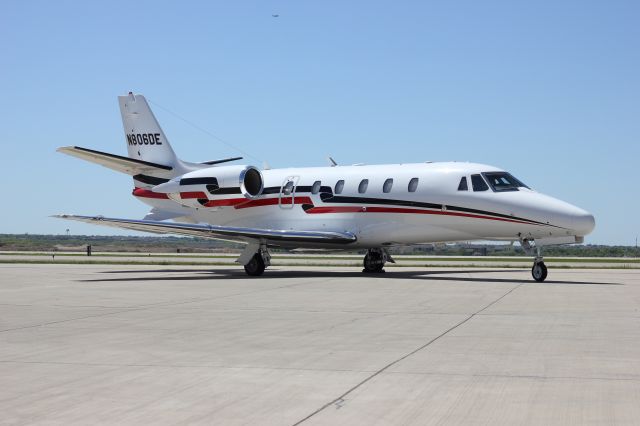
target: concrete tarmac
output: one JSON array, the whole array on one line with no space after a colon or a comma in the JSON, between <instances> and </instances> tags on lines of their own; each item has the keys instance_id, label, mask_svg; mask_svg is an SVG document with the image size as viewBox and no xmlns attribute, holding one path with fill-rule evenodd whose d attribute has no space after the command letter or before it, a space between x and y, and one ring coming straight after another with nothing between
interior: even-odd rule
<instances>
[{"instance_id":1,"label":"concrete tarmac","mask_svg":"<svg viewBox=\"0 0 640 426\"><path fill-rule=\"evenodd\" d=\"M480 424L503 425L526 424L640 424L640 273L636 270L574 270L550 269L547 283L533 283L528 269L429 269L397 268L381 275L364 275L356 268L275 267L259 279L246 277L240 267L77 265L22 265L0 264L0 424L171 424L350 425L393 424L436 425Z\"/></svg>"}]
</instances>

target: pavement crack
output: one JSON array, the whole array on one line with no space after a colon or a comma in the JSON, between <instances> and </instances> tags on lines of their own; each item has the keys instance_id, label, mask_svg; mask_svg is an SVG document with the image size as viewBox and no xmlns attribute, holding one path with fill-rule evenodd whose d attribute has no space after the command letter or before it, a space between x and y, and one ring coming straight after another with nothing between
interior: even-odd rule
<instances>
[{"instance_id":1,"label":"pavement crack","mask_svg":"<svg viewBox=\"0 0 640 426\"><path fill-rule=\"evenodd\" d=\"M499 302L518 288L524 284L520 283L510 289L499 297L459 322L417 348L387 364L374 372L358 383L336 398L325 404L316 410L300 420L294 423L293 426L297 426L310 419L332 405L340 408L344 405L346 397L350 394L393 366L428 347L435 342L469 321L473 318L494 305Z\"/></svg>"}]
</instances>

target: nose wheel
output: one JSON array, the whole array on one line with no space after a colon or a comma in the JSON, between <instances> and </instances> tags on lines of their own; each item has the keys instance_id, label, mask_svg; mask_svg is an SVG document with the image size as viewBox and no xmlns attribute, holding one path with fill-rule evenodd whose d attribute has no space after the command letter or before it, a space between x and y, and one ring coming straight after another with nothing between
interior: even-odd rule
<instances>
[{"instance_id":1,"label":"nose wheel","mask_svg":"<svg viewBox=\"0 0 640 426\"><path fill-rule=\"evenodd\" d=\"M536 260L532 268L532 276L536 282L542 282L546 279L547 275L547 268L545 264L542 260Z\"/></svg>"}]
</instances>

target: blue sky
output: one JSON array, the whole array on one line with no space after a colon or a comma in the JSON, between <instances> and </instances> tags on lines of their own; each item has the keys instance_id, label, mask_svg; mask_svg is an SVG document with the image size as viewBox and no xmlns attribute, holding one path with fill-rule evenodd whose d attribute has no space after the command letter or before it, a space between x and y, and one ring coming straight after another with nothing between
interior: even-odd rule
<instances>
[{"instance_id":1,"label":"blue sky","mask_svg":"<svg viewBox=\"0 0 640 426\"><path fill-rule=\"evenodd\" d=\"M631 245L640 232L638 174L640 147L640 1L608 1L459 1L445 2L307 1L161 2L155 1L64 2L4 1L0 7L0 139L4 158L0 233L63 233L68 226L73 233L110 234L111 230L47 218L60 212L141 218L148 208L131 197L132 182L128 177L54 152L57 146L77 145L126 155L125 142L116 97L132 89L249 153L257 166L266 159L272 167L323 165L328 154L345 164L452 160L482 162L502 167L536 189L580 206L596 214L597 228L586 242ZM176 152L187 161L202 161L239 154L235 150L157 107L153 108Z\"/></svg>"}]
</instances>

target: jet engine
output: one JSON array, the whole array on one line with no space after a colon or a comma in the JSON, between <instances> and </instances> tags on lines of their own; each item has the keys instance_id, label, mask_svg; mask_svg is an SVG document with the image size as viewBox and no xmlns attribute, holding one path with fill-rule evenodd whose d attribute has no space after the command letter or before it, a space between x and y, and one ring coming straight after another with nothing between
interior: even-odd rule
<instances>
[{"instance_id":1,"label":"jet engine","mask_svg":"<svg viewBox=\"0 0 640 426\"><path fill-rule=\"evenodd\" d=\"M263 190L263 176L259 169L253 166L237 166L226 166L212 167L196 170L177 177L165 183L152 187L153 192L166 194L171 199L183 205L191 207L216 207L241 205L256 197L260 196Z\"/></svg>"}]
</instances>

